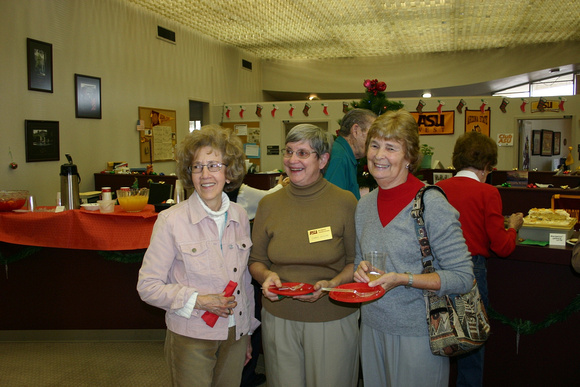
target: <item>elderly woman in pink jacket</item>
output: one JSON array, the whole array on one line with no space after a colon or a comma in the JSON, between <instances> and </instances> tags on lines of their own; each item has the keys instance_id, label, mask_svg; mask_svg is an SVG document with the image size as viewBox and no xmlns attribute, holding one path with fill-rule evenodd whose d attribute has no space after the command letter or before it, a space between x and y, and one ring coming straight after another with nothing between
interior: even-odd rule
<instances>
[{"instance_id":1,"label":"elderly woman in pink jacket","mask_svg":"<svg viewBox=\"0 0 580 387\"><path fill-rule=\"evenodd\" d=\"M246 213L238 204L230 202L225 192L239 187L245 174L244 154L241 142L232 132L216 125L211 125L192 132L184 139L177 152L177 173L186 188L194 188L194 192L187 200L159 213L139 275L137 289L143 301L166 311L167 334L165 344L165 354L174 386L239 386L243 366L252 356L249 337L260 323L254 318L254 296L247 264L251 246L249 221Z\"/></svg>"}]
</instances>

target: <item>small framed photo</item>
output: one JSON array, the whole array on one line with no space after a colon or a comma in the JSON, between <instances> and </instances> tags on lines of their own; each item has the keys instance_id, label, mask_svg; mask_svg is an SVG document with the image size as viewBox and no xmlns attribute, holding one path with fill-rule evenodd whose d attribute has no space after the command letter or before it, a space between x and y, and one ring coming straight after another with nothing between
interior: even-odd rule
<instances>
[{"instance_id":1,"label":"small framed photo","mask_svg":"<svg viewBox=\"0 0 580 387\"><path fill-rule=\"evenodd\" d=\"M47 121L25 120L25 140L26 162L55 161L60 160L59 131L59 121Z\"/></svg>"},{"instance_id":2,"label":"small framed photo","mask_svg":"<svg viewBox=\"0 0 580 387\"><path fill-rule=\"evenodd\" d=\"M539 130L533 130L532 133L532 155L540 155L541 153L541 131Z\"/></svg>"},{"instance_id":3,"label":"small framed photo","mask_svg":"<svg viewBox=\"0 0 580 387\"><path fill-rule=\"evenodd\" d=\"M553 135L553 155L560 155L561 141L561 132L554 132Z\"/></svg>"},{"instance_id":4,"label":"small framed photo","mask_svg":"<svg viewBox=\"0 0 580 387\"><path fill-rule=\"evenodd\" d=\"M542 140L541 147L541 155L544 156L552 156L553 149L553 131L549 130L541 130L541 136Z\"/></svg>"},{"instance_id":5,"label":"small framed photo","mask_svg":"<svg viewBox=\"0 0 580 387\"><path fill-rule=\"evenodd\" d=\"M51 44L28 38L27 39L27 60L28 82L28 89L38 91L53 93L53 69L52 48Z\"/></svg>"},{"instance_id":6,"label":"small framed photo","mask_svg":"<svg viewBox=\"0 0 580 387\"><path fill-rule=\"evenodd\" d=\"M433 174L433 184L435 184L439 182L440 181L453 177L453 173L443 172L445 173L439 172Z\"/></svg>"},{"instance_id":7,"label":"small framed photo","mask_svg":"<svg viewBox=\"0 0 580 387\"><path fill-rule=\"evenodd\" d=\"M101 119L101 80L100 78L77 74L75 74L75 104L76 118L84 118Z\"/></svg>"}]
</instances>

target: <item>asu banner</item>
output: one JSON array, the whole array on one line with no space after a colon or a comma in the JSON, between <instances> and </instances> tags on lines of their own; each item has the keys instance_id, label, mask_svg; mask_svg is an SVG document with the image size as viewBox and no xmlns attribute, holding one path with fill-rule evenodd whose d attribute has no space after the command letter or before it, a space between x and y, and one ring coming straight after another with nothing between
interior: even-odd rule
<instances>
[{"instance_id":1,"label":"asu banner","mask_svg":"<svg viewBox=\"0 0 580 387\"><path fill-rule=\"evenodd\" d=\"M429 135L450 134L454 134L454 111L442 111L440 115L438 112L411 112L418 124L420 135Z\"/></svg>"},{"instance_id":2,"label":"asu banner","mask_svg":"<svg viewBox=\"0 0 580 387\"><path fill-rule=\"evenodd\" d=\"M476 131L486 135L490 137L490 109L489 109L483 111L479 110L465 110L465 132Z\"/></svg>"}]
</instances>

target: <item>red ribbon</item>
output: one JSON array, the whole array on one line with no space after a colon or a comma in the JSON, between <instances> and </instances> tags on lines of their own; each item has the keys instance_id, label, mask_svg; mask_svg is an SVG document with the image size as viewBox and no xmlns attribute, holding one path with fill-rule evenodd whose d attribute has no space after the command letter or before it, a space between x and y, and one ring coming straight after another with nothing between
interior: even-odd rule
<instances>
[{"instance_id":1,"label":"red ribbon","mask_svg":"<svg viewBox=\"0 0 580 387\"><path fill-rule=\"evenodd\" d=\"M202 316L202 318L206 323L209 326L213 328L217 321L219 317L219 316L215 314L208 311L206 311ZM236 282L230 281L229 282L224 291L225 292L225 296L228 297L232 295L234 291L238 284Z\"/></svg>"}]
</instances>

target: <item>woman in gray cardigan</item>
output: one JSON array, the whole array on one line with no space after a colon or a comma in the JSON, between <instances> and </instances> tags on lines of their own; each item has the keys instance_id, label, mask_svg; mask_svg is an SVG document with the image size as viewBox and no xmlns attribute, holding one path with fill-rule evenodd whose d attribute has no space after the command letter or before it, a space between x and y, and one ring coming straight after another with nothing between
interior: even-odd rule
<instances>
[{"instance_id":1,"label":"woman in gray cardigan","mask_svg":"<svg viewBox=\"0 0 580 387\"><path fill-rule=\"evenodd\" d=\"M471 258L463 237L457 213L440 192L433 190L427 191L424 196L425 210L423 214L434 257L435 273L422 274L421 253L412 217L410 213L415 195L424 184L410 173L419 166L419 138L417 125L411 114L403 110L386 112L376 120L369 130L366 146L369 171L378 183L379 188L362 197L357 207L355 220L357 237L356 266L355 281L368 282L370 286L380 285L388 291L382 298L363 304L361 310L361 360L365 385L376 386L447 386L449 377L449 358L432 355L430 350L423 289L435 290L438 294L464 293L470 290L474 279ZM374 264L382 276L372 282L367 275L371 263L362 260L365 252L377 251L386 253L385 261Z\"/></svg>"}]
</instances>

